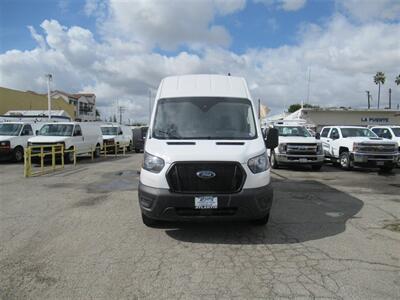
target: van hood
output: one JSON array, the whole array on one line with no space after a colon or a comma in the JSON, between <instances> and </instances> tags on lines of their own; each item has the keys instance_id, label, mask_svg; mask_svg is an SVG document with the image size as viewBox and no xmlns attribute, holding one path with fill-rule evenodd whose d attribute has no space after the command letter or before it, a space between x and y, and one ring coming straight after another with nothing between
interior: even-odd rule
<instances>
[{"instance_id":1,"label":"van hood","mask_svg":"<svg viewBox=\"0 0 400 300\"><path fill-rule=\"evenodd\" d=\"M35 143L54 143L63 142L72 137L54 136L37 136L29 139L28 142Z\"/></svg>"},{"instance_id":2,"label":"van hood","mask_svg":"<svg viewBox=\"0 0 400 300\"><path fill-rule=\"evenodd\" d=\"M9 141L14 138L16 138L16 136L0 136L0 142L5 141Z\"/></svg>"},{"instance_id":3,"label":"van hood","mask_svg":"<svg viewBox=\"0 0 400 300\"><path fill-rule=\"evenodd\" d=\"M247 163L249 159L265 152L266 150L265 145L262 139L248 140L160 140L153 138L146 140L145 151L151 154L162 158L168 164L178 161L235 161L243 164Z\"/></svg>"},{"instance_id":4,"label":"van hood","mask_svg":"<svg viewBox=\"0 0 400 300\"><path fill-rule=\"evenodd\" d=\"M315 139L315 137L306 137L288 136L279 136L279 143L302 143L306 144L311 143L319 143L322 141Z\"/></svg>"},{"instance_id":5,"label":"van hood","mask_svg":"<svg viewBox=\"0 0 400 300\"><path fill-rule=\"evenodd\" d=\"M392 141L387 139L370 137L350 137L344 139L352 139L350 140L357 143L372 144L377 144L375 143L384 144L392 144L396 143Z\"/></svg>"},{"instance_id":6,"label":"van hood","mask_svg":"<svg viewBox=\"0 0 400 300\"><path fill-rule=\"evenodd\" d=\"M116 137L116 135L103 135L103 140L111 139L115 139Z\"/></svg>"}]
</instances>

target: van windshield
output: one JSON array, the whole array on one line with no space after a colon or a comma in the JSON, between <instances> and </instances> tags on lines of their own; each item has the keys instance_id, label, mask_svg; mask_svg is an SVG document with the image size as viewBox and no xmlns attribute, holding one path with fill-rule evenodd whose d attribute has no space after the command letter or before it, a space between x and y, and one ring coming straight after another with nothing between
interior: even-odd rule
<instances>
[{"instance_id":1,"label":"van windshield","mask_svg":"<svg viewBox=\"0 0 400 300\"><path fill-rule=\"evenodd\" d=\"M73 125L71 124L44 124L38 133L38 135L45 136L72 136L73 129Z\"/></svg>"},{"instance_id":2,"label":"van windshield","mask_svg":"<svg viewBox=\"0 0 400 300\"><path fill-rule=\"evenodd\" d=\"M234 98L212 97L193 97L191 98L174 98L162 99L158 101L157 109L153 129L153 137L160 139L253 139L257 137L254 117L252 107L250 100Z\"/></svg>"},{"instance_id":3,"label":"van windshield","mask_svg":"<svg viewBox=\"0 0 400 300\"><path fill-rule=\"evenodd\" d=\"M307 129L301 126L277 126L276 128L278 129L279 135L280 136L286 136L307 137L311 137L311 135Z\"/></svg>"},{"instance_id":4,"label":"van windshield","mask_svg":"<svg viewBox=\"0 0 400 300\"><path fill-rule=\"evenodd\" d=\"M377 135L369 129L367 128L341 128L341 130L343 138L352 137L377 137Z\"/></svg>"},{"instance_id":5,"label":"van windshield","mask_svg":"<svg viewBox=\"0 0 400 300\"><path fill-rule=\"evenodd\" d=\"M102 135L117 135L118 131L118 127L113 127L109 126L111 127L101 127Z\"/></svg>"},{"instance_id":6,"label":"van windshield","mask_svg":"<svg viewBox=\"0 0 400 300\"><path fill-rule=\"evenodd\" d=\"M1 124L0 125L0 135L3 136L18 136L22 126L22 124L3 123Z\"/></svg>"}]
</instances>

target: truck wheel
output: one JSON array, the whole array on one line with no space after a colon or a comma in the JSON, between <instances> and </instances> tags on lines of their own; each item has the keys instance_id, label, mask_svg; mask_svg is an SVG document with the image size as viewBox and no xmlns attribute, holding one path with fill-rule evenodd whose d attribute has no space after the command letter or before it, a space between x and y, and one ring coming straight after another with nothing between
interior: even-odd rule
<instances>
[{"instance_id":1,"label":"truck wheel","mask_svg":"<svg viewBox=\"0 0 400 300\"><path fill-rule=\"evenodd\" d=\"M267 215L261 218L253 220L252 223L255 225L259 226L263 226L267 224L268 223L270 214L268 213Z\"/></svg>"},{"instance_id":2,"label":"truck wheel","mask_svg":"<svg viewBox=\"0 0 400 300\"><path fill-rule=\"evenodd\" d=\"M389 166L384 166L380 168L380 171L384 173L389 173L393 170L394 166L395 165L387 165Z\"/></svg>"},{"instance_id":3,"label":"truck wheel","mask_svg":"<svg viewBox=\"0 0 400 300\"><path fill-rule=\"evenodd\" d=\"M322 167L322 165L313 165L311 166L313 171L319 171Z\"/></svg>"},{"instance_id":4,"label":"truck wheel","mask_svg":"<svg viewBox=\"0 0 400 300\"><path fill-rule=\"evenodd\" d=\"M343 152L340 154L340 158L339 160L341 168L345 170L350 170L352 168L351 165L350 156L349 152Z\"/></svg>"},{"instance_id":5,"label":"truck wheel","mask_svg":"<svg viewBox=\"0 0 400 300\"><path fill-rule=\"evenodd\" d=\"M15 162L21 162L23 160L24 154L23 148L19 146L18 146L13 150L12 157Z\"/></svg>"},{"instance_id":6,"label":"truck wheel","mask_svg":"<svg viewBox=\"0 0 400 300\"><path fill-rule=\"evenodd\" d=\"M142 218L143 224L147 226L148 227L152 227L157 224L157 221L148 217L144 214L142 212Z\"/></svg>"},{"instance_id":7,"label":"truck wheel","mask_svg":"<svg viewBox=\"0 0 400 300\"><path fill-rule=\"evenodd\" d=\"M278 161L277 163L275 153L276 152L272 151L271 156L271 166L273 169L277 169L279 168Z\"/></svg>"}]
</instances>

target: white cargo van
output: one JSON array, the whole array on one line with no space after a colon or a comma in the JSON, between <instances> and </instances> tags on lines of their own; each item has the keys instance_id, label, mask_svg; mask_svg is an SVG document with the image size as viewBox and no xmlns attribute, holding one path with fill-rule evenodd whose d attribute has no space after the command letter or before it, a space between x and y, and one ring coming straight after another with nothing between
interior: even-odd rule
<instances>
[{"instance_id":1,"label":"white cargo van","mask_svg":"<svg viewBox=\"0 0 400 300\"><path fill-rule=\"evenodd\" d=\"M101 131L103 136L103 140L105 145L113 145L117 144L119 148L125 148L129 151L133 151L133 135L131 130L128 126L117 124L105 124L101 126Z\"/></svg>"},{"instance_id":2,"label":"white cargo van","mask_svg":"<svg viewBox=\"0 0 400 300\"><path fill-rule=\"evenodd\" d=\"M157 220L228 219L252 219L258 224L266 224L269 217L273 195L270 179L270 169L264 140L259 123L255 116L256 109L251 97L245 80L239 77L215 75L187 75L168 77L161 81L156 97L144 151L144 160L140 175L139 200L144 224L150 226ZM269 141L276 142L267 146L273 148L277 146L277 131L271 131Z\"/></svg>"},{"instance_id":3,"label":"white cargo van","mask_svg":"<svg viewBox=\"0 0 400 300\"><path fill-rule=\"evenodd\" d=\"M10 158L17 162L22 161L24 156L24 151L27 147L28 139L34 136L34 133L37 128L38 124L37 123L21 122L13 122L6 121L0 123L0 158Z\"/></svg>"},{"instance_id":4,"label":"white cargo van","mask_svg":"<svg viewBox=\"0 0 400 300\"><path fill-rule=\"evenodd\" d=\"M28 140L28 145L41 145L64 144L64 148L67 150L71 150L75 145L76 153L77 155L86 154L93 152L95 157L99 157L103 142L102 133L98 124L87 122L54 122L50 123L44 123L40 130L37 131L37 136L33 137ZM66 162L71 162L73 159L73 152L68 152L65 156Z\"/></svg>"}]
</instances>

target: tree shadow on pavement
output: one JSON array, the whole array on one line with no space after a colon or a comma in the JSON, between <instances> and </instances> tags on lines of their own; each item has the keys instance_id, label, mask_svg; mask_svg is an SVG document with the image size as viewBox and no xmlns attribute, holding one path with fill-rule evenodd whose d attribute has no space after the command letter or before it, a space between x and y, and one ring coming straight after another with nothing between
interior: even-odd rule
<instances>
[{"instance_id":1,"label":"tree shadow on pavement","mask_svg":"<svg viewBox=\"0 0 400 300\"><path fill-rule=\"evenodd\" d=\"M166 234L170 237L180 241L194 243L229 244L279 244L296 243L320 239L339 234L345 231L347 221L355 216L363 206L363 202L358 199L338 190L316 181L310 181L274 180L273 184L274 190L274 202L271 212L270 220L267 226L254 226L250 222L186 223L166 223Z\"/></svg>"}]
</instances>

